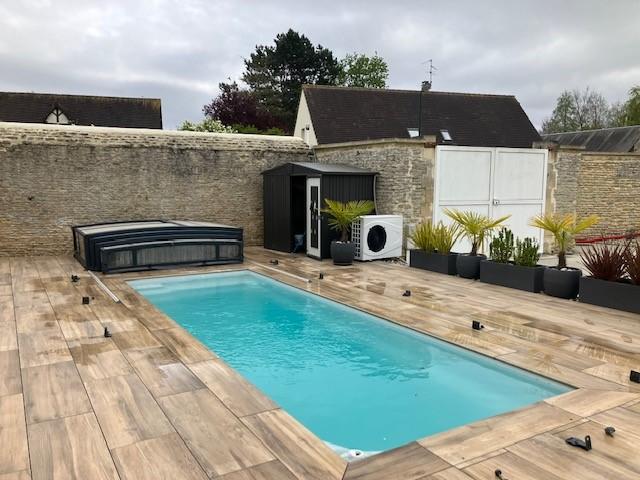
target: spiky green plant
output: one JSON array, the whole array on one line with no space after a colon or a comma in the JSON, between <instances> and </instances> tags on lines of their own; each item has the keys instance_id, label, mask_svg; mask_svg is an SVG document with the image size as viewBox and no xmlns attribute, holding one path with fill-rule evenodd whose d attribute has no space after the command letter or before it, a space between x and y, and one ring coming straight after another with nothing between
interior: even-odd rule
<instances>
[{"instance_id":1,"label":"spiky green plant","mask_svg":"<svg viewBox=\"0 0 640 480\"><path fill-rule=\"evenodd\" d=\"M567 251L574 243L576 235L593 226L598 223L599 218L594 215L578 219L574 214L559 215L550 213L542 215L538 215L531 220L530 225L540 228L552 234L554 238L556 247L558 251L558 269L566 268L566 255Z\"/></svg>"},{"instance_id":2,"label":"spiky green plant","mask_svg":"<svg viewBox=\"0 0 640 480\"><path fill-rule=\"evenodd\" d=\"M328 199L324 199L327 207L321 211L329 215L328 224L332 229L340 232L340 241L345 242L349 241L349 236L351 228L353 222L361 216L371 213L375 207L373 201L365 200L350 201L346 203Z\"/></svg>"},{"instance_id":3,"label":"spiky green plant","mask_svg":"<svg viewBox=\"0 0 640 480\"><path fill-rule=\"evenodd\" d=\"M449 254L461 234L459 226L455 223L445 225L441 220L433 229L433 244L435 251L441 254Z\"/></svg>"},{"instance_id":4,"label":"spiky green plant","mask_svg":"<svg viewBox=\"0 0 640 480\"><path fill-rule=\"evenodd\" d=\"M517 239L514 254L514 264L521 266L533 267L537 265L540 257L538 242L532 238L527 237L523 240Z\"/></svg>"},{"instance_id":5,"label":"spiky green plant","mask_svg":"<svg viewBox=\"0 0 640 480\"><path fill-rule=\"evenodd\" d=\"M431 252L435 251L434 238L434 225L430 222L420 222L409 236L416 248L427 252Z\"/></svg>"},{"instance_id":6,"label":"spiky green plant","mask_svg":"<svg viewBox=\"0 0 640 480\"><path fill-rule=\"evenodd\" d=\"M501 263L508 263L512 256L514 251L514 237L512 231L504 227L503 227L490 243L489 247L491 260Z\"/></svg>"},{"instance_id":7,"label":"spiky green plant","mask_svg":"<svg viewBox=\"0 0 640 480\"><path fill-rule=\"evenodd\" d=\"M463 236L469 239L472 245L470 253L471 256L476 256L479 249L483 248L485 239L490 232L494 230L512 215L507 215L496 219L492 219L485 215L471 211L464 211L445 209L444 213L452 219L458 224Z\"/></svg>"}]
</instances>

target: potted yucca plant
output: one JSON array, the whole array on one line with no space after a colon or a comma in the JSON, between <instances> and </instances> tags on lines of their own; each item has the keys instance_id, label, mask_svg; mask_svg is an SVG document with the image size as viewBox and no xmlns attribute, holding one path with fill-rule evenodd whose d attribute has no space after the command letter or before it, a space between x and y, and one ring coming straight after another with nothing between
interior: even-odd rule
<instances>
[{"instance_id":1,"label":"potted yucca plant","mask_svg":"<svg viewBox=\"0 0 640 480\"><path fill-rule=\"evenodd\" d=\"M579 301L587 303L636 313L640 313L640 244L637 240L633 243L629 242L613 244L607 243L596 245L590 245L581 252L581 257L586 269L591 275L580 277Z\"/></svg>"},{"instance_id":2,"label":"potted yucca plant","mask_svg":"<svg viewBox=\"0 0 640 480\"><path fill-rule=\"evenodd\" d=\"M346 203L329 199L325 199L326 208L321 211L329 216L328 223L329 227L336 231L340 234L339 240L332 241L330 249L332 258L335 265L352 265L355 255L355 246L350 240L351 224L361 216L371 213L374 209L374 202L367 200L350 201Z\"/></svg>"},{"instance_id":3,"label":"potted yucca plant","mask_svg":"<svg viewBox=\"0 0 640 480\"><path fill-rule=\"evenodd\" d=\"M456 265L457 253L451 251L460 234L459 227L455 224L446 225L441 221L434 225L432 222L425 221L417 225L410 235L410 239L416 248L410 250L410 267L419 268L431 271L453 275L457 274Z\"/></svg>"},{"instance_id":4,"label":"potted yucca plant","mask_svg":"<svg viewBox=\"0 0 640 480\"><path fill-rule=\"evenodd\" d=\"M480 270L480 261L486 259L486 255L479 253L483 248L486 237L510 217L510 215L504 216L497 219L492 219L485 215L471 211L464 211L445 209L444 213L452 219L459 227L462 236L468 239L471 243L471 250L469 254L458 254L456 261L456 266L458 275L464 278L478 279Z\"/></svg>"},{"instance_id":5,"label":"potted yucca plant","mask_svg":"<svg viewBox=\"0 0 640 480\"><path fill-rule=\"evenodd\" d=\"M499 233L490 243L490 260L483 260L480 265L480 280L484 282L537 293L541 291L543 282L544 266L537 265L540 256L538 243L534 238L515 239L510 229L502 228Z\"/></svg>"},{"instance_id":6,"label":"potted yucca plant","mask_svg":"<svg viewBox=\"0 0 640 480\"><path fill-rule=\"evenodd\" d=\"M557 267L547 267L544 272L543 287L545 294L566 299L574 299L578 296L580 278L582 274L580 269L568 267L566 261L567 252L574 244L576 235L595 225L600 220L595 216L590 216L579 219L574 214L560 215L550 213L534 217L531 221L531 225L542 229L552 234L554 239L554 248L557 252L558 262Z\"/></svg>"}]
</instances>

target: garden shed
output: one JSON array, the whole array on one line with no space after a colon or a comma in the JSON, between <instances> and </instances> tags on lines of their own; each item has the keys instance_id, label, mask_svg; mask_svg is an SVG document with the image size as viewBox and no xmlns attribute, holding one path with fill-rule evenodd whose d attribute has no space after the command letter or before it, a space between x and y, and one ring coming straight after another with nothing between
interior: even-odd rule
<instances>
[{"instance_id":1,"label":"garden shed","mask_svg":"<svg viewBox=\"0 0 640 480\"><path fill-rule=\"evenodd\" d=\"M326 207L324 199L338 200L344 202L355 200L370 200L375 202L375 181L377 173L366 169L346 165L306 162L290 162L263 172L264 248L285 252L304 251L310 256L318 259L330 257L330 243L338 234L329 228L327 216L320 211ZM296 247L296 237L299 243Z\"/></svg>"}]
</instances>

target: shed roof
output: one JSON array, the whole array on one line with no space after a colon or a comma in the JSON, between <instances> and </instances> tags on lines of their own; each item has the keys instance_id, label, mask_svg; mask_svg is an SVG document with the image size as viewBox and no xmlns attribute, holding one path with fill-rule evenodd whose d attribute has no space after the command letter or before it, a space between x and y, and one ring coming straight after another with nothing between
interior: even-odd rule
<instances>
[{"instance_id":1,"label":"shed roof","mask_svg":"<svg viewBox=\"0 0 640 480\"><path fill-rule=\"evenodd\" d=\"M454 145L498 147L531 148L533 142L540 141L540 137L516 98L511 95L497 95L405 90L397 90L305 85L303 90L319 145L326 144L389 138L411 138L407 129L417 129L420 123L421 135L435 135L440 143L444 143L440 130L448 130ZM417 118L421 108L421 121Z\"/></svg>"},{"instance_id":2,"label":"shed roof","mask_svg":"<svg viewBox=\"0 0 640 480\"><path fill-rule=\"evenodd\" d=\"M542 135L543 140L569 146L584 147L586 151L603 152L629 152L640 151L640 125L621 127L549 134Z\"/></svg>"},{"instance_id":3,"label":"shed roof","mask_svg":"<svg viewBox=\"0 0 640 480\"><path fill-rule=\"evenodd\" d=\"M303 174L320 175L326 174L333 175L376 175L377 172L349 165L337 164L316 163L312 162L291 162L263 171L262 174L273 175L305 175Z\"/></svg>"},{"instance_id":4,"label":"shed roof","mask_svg":"<svg viewBox=\"0 0 640 480\"><path fill-rule=\"evenodd\" d=\"M162 129L161 100L153 98L140 98L34 93L0 92L0 121L5 122L36 123L45 123L47 117L57 106L73 125L138 128Z\"/></svg>"}]
</instances>

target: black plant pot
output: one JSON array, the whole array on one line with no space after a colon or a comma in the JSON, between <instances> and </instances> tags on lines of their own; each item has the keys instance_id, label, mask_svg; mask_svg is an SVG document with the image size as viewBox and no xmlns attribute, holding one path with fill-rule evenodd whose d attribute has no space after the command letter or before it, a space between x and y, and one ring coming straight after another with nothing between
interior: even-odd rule
<instances>
[{"instance_id":1,"label":"black plant pot","mask_svg":"<svg viewBox=\"0 0 640 480\"><path fill-rule=\"evenodd\" d=\"M543 290L545 294L556 297L568 299L574 299L578 296L580 279L582 274L581 270L573 268L559 269L555 267L547 267L544 272Z\"/></svg>"},{"instance_id":2,"label":"black plant pot","mask_svg":"<svg viewBox=\"0 0 640 480\"><path fill-rule=\"evenodd\" d=\"M488 260L485 260L480 263L480 280L483 282L531 292L538 293L542 290L545 266L536 266L532 267L516 265L512 263L501 263Z\"/></svg>"},{"instance_id":3,"label":"black plant pot","mask_svg":"<svg viewBox=\"0 0 640 480\"><path fill-rule=\"evenodd\" d=\"M410 251L410 266L412 267L450 275L456 275L457 271L456 266L457 253L441 254L437 253L425 252L424 250L414 249Z\"/></svg>"},{"instance_id":4,"label":"black plant pot","mask_svg":"<svg viewBox=\"0 0 640 480\"><path fill-rule=\"evenodd\" d=\"M332 241L331 243L330 250L331 256L335 265L342 265L340 266L352 265L355 255L355 244L351 242Z\"/></svg>"},{"instance_id":5,"label":"black plant pot","mask_svg":"<svg viewBox=\"0 0 640 480\"><path fill-rule=\"evenodd\" d=\"M640 313L640 286L626 282L618 281L609 281L598 279L591 277L583 277L580 279L579 294L579 301L582 302L616 309L636 313Z\"/></svg>"},{"instance_id":6,"label":"black plant pot","mask_svg":"<svg viewBox=\"0 0 640 480\"><path fill-rule=\"evenodd\" d=\"M480 262L487 259L486 255L480 254L473 256L469 254L457 254L456 264L457 274L461 277L471 279L478 279L480 274Z\"/></svg>"}]
</instances>

